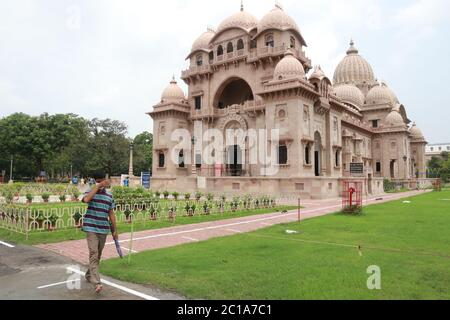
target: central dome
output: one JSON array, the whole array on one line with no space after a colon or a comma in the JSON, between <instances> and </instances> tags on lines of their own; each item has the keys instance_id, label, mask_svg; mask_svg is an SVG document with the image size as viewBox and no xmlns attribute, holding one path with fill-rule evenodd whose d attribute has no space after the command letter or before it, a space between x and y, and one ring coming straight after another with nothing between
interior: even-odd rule
<instances>
[{"instance_id":1,"label":"central dome","mask_svg":"<svg viewBox=\"0 0 450 320\"><path fill-rule=\"evenodd\" d=\"M305 76L305 72L303 67L301 63L298 59L294 57L292 51L288 50L285 54L285 56L277 65L274 71L274 80L280 80L296 78L300 78Z\"/></svg>"},{"instance_id":2,"label":"central dome","mask_svg":"<svg viewBox=\"0 0 450 320\"><path fill-rule=\"evenodd\" d=\"M248 32L258 26L258 19L249 13L248 13L242 9L239 12L227 18L218 26L217 33L218 34L226 30L235 28L242 29Z\"/></svg>"},{"instance_id":3,"label":"central dome","mask_svg":"<svg viewBox=\"0 0 450 320\"><path fill-rule=\"evenodd\" d=\"M334 84L353 83L357 85L366 83L370 84L375 82L375 76L372 68L370 64L361 56L360 56L358 51L355 47L353 41L351 41L349 50L347 52L347 56L340 62L335 71L334 78Z\"/></svg>"}]
</instances>

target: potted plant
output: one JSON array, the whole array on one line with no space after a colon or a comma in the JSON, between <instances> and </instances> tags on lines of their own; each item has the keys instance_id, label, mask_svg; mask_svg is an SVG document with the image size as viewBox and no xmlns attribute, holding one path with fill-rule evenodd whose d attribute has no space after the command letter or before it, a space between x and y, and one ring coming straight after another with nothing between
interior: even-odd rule
<instances>
[{"instance_id":1,"label":"potted plant","mask_svg":"<svg viewBox=\"0 0 450 320\"><path fill-rule=\"evenodd\" d=\"M168 191L164 191L163 193L164 199L168 200L167 199L169 198L170 194L170 192Z\"/></svg>"},{"instance_id":2,"label":"potted plant","mask_svg":"<svg viewBox=\"0 0 450 320\"><path fill-rule=\"evenodd\" d=\"M200 201L203 196L203 193L199 192L196 192L195 197L197 201Z\"/></svg>"},{"instance_id":3,"label":"potted plant","mask_svg":"<svg viewBox=\"0 0 450 320\"><path fill-rule=\"evenodd\" d=\"M177 192L173 192L172 195L175 201L177 201L179 197L179 193Z\"/></svg>"},{"instance_id":4,"label":"potted plant","mask_svg":"<svg viewBox=\"0 0 450 320\"><path fill-rule=\"evenodd\" d=\"M208 193L207 196L207 200L209 201L213 201L215 196L213 193Z\"/></svg>"},{"instance_id":5,"label":"potted plant","mask_svg":"<svg viewBox=\"0 0 450 320\"><path fill-rule=\"evenodd\" d=\"M51 215L48 220L51 223L48 226L48 231L54 231L56 228L57 217L55 215Z\"/></svg>"},{"instance_id":6,"label":"potted plant","mask_svg":"<svg viewBox=\"0 0 450 320\"><path fill-rule=\"evenodd\" d=\"M124 212L126 218L128 223L131 223L132 222L132 218L131 214L132 214L131 210L130 210L127 208Z\"/></svg>"},{"instance_id":7,"label":"potted plant","mask_svg":"<svg viewBox=\"0 0 450 320\"><path fill-rule=\"evenodd\" d=\"M227 197L224 193L221 197L222 202L226 202L227 198Z\"/></svg>"},{"instance_id":8,"label":"potted plant","mask_svg":"<svg viewBox=\"0 0 450 320\"><path fill-rule=\"evenodd\" d=\"M155 193L155 197L158 199L160 199L161 195L161 192L157 191Z\"/></svg>"},{"instance_id":9,"label":"potted plant","mask_svg":"<svg viewBox=\"0 0 450 320\"><path fill-rule=\"evenodd\" d=\"M191 193L185 193L184 195L184 199L187 201L189 201L191 197Z\"/></svg>"},{"instance_id":10,"label":"potted plant","mask_svg":"<svg viewBox=\"0 0 450 320\"><path fill-rule=\"evenodd\" d=\"M75 222L75 227L77 228L81 228L82 226L81 222L82 216L79 210L80 209L76 209L75 214L74 212L73 218Z\"/></svg>"},{"instance_id":11,"label":"potted plant","mask_svg":"<svg viewBox=\"0 0 450 320\"><path fill-rule=\"evenodd\" d=\"M26 197L27 201L27 205L28 203L29 205L32 204L33 199L33 195L29 193L27 193Z\"/></svg>"},{"instance_id":12,"label":"potted plant","mask_svg":"<svg viewBox=\"0 0 450 320\"><path fill-rule=\"evenodd\" d=\"M203 205L203 211L204 215L209 215L210 213L210 207L208 203L208 202L205 201Z\"/></svg>"},{"instance_id":13,"label":"potted plant","mask_svg":"<svg viewBox=\"0 0 450 320\"><path fill-rule=\"evenodd\" d=\"M44 202L44 203L48 203L50 198L51 194L47 192L44 192L41 196Z\"/></svg>"},{"instance_id":14,"label":"potted plant","mask_svg":"<svg viewBox=\"0 0 450 320\"><path fill-rule=\"evenodd\" d=\"M66 200L66 195L65 194L61 194L59 197L59 199L63 204Z\"/></svg>"},{"instance_id":15,"label":"potted plant","mask_svg":"<svg viewBox=\"0 0 450 320\"><path fill-rule=\"evenodd\" d=\"M78 202L79 200L79 198L81 194L81 193L77 188L73 190L72 195L72 199L74 202Z\"/></svg>"},{"instance_id":16,"label":"potted plant","mask_svg":"<svg viewBox=\"0 0 450 320\"><path fill-rule=\"evenodd\" d=\"M170 207L168 211L169 220L172 222L174 222L175 218L175 216L176 208L174 207Z\"/></svg>"}]
</instances>

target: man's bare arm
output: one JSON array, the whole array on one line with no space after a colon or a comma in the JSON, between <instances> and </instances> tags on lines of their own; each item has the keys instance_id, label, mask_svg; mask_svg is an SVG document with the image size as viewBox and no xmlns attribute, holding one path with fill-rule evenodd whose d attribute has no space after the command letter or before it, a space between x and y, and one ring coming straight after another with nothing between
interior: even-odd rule
<instances>
[{"instance_id":1,"label":"man's bare arm","mask_svg":"<svg viewBox=\"0 0 450 320\"><path fill-rule=\"evenodd\" d=\"M87 204L88 203L92 201L92 200L98 192L99 191L99 187L96 185L94 185L92 189L82 200L82 202Z\"/></svg>"},{"instance_id":2,"label":"man's bare arm","mask_svg":"<svg viewBox=\"0 0 450 320\"><path fill-rule=\"evenodd\" d=\"M112 227L112 234L114 239L117 240L118 238L118 233L116 220L116 216L113 210L110 210L109 215L109 219L111 223Z\"/></svg>"}]
</instances>

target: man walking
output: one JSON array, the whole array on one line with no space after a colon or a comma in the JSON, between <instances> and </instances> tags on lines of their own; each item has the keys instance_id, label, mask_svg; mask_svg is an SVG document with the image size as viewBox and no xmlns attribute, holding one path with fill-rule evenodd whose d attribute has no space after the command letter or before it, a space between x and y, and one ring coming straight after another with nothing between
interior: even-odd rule
<instances>
[{"instance_id":1,"label":"man walking","mask_svg":"<svg viewBox=\"0 0 450 320\"><path fill-rule=\"evenodd\" d=\"M118 235L116 222L116 218L114 212L115 205L113 197L106 189L110 187L110 180L104 180L96 184L94 184L91 191L87 191L82 201L89 205L83 223L83 230L87 235L87 242L89 250L89 268L85 276L86 280L95 286L95 292L100 293L103 289L99 273L99 265L107 237L112 227L114 239L118 239Z\"/></svg>"}]
</instances>

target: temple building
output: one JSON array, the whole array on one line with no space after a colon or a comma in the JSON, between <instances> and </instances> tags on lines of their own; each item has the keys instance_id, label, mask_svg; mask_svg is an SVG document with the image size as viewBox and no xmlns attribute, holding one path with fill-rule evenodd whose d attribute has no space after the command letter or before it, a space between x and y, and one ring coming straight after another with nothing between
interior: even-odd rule
<instances>
[{"instance_id":1,"label":"temple building","mask_svg":"<svg viewBox=\"0 0 450 320\"><path fill-rule=\"evenodd\" d=\"M339 196L343 179L363 179L366 194L383 194L383 180L421 181L426 171L425 150L427 142L419 127L409 119L405 107L386 83L378 81L369 62L364 59L352 40L345 57L337 66L332 81L319 66L314 67L304 51L307 44L297 24L279 4L259 20L242 8L237 13L225 19L215 30L209 29L195 40L187 57L191 65L180 77L188 86L187 96L173 79L163 93L161 99L149 114L154 122L153 178L152 183L154 188L180 192L197 190L219 193L298 194L307 197L321 198ZM267 170L265 161L252 162L252 141L248 138L235 143L228 141L227 131L231 129L245 132L278 129L278 140L273 142L269 132L263 140L268 149L261 154L274 156L276 170ZM204 148L212 141L205 141L204 133L211 129L222 134L225 146L215 149ZM181 146L178 138L172 134L182 128L191 134L192 142ZM208 156L215 158L212 163L204 160Z\"/></svg>"}]
</instances>

